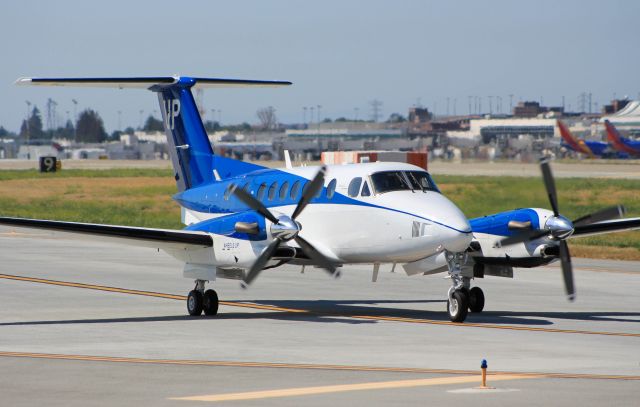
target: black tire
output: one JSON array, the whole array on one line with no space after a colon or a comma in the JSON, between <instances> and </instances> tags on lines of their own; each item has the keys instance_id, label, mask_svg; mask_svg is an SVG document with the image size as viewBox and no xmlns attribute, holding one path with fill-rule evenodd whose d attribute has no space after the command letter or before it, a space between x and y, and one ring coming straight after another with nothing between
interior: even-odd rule
<instances>
[{"instance_id":1,"label":"black tire","mask_svg":"<svg viewBox=\"0 0 640 407\"><path fill-rule=\"evenodd\" d=\"M194 316L198 316L202 314L203 308L203 296L198 290L193 290L189 292L187 300L187 307L189 315Z\"/></svg>"},{"instance_id":2,"label":"black tire","mask_svg":"<svg viewBox=\"0 0 640 407\"><path fill-rule=\"evenodd\" d=\"M453 294L451 299L447 299L447 311L452 322L463 322L466 318L468 311L469 304L468 297L465 291L456 290Z\"/></svg>"},{"instance_id":3,"label":"black tire","mask_svg":"<svg viewBox=\"0 0 640 407\"><path fill-rule=\"evenodd\" d=\"M485 303L485 297L483 292L480 287L473 287L469 292L469 309L471 312L478 313L483 311Z\"/></svg>"},{"instance_id":4,"label":"black tire","mask_svg":"<svg viewBox=\"0 0 640 407\"><path fill-rule=\"evenodd\" d=\"M203 308L205 315L211 316L216 315L218 311L219 303L218 296L215 290L209 289L204 293L203 302Z\"/></svg>"}]
</instances>

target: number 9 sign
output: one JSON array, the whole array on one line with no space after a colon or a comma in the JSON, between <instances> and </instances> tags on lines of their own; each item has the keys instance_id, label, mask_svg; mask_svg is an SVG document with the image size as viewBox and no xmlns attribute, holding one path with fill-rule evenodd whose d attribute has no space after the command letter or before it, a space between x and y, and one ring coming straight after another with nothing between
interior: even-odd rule
<instances>
[{"instance_id":1,"label":"number 9 sign","mask_svg":"<svg viewBox=\"0 0 640 407\"><path fill-rule=\"evenodd\" d=\"M57 158L52 156L43 156L41 157L40 158L40 172L44 173L51 172L56 172L56 166Z\"/></svg>"}]
</instances>

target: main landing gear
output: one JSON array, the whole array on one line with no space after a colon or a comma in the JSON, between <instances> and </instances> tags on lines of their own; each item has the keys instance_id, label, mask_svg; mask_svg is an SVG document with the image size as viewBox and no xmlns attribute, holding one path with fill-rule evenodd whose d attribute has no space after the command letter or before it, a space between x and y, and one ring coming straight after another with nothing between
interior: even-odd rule
<instances>
[{"instance_id":1,"label":"main landing gear","mask_svg":"<svg viewBox=\"0 0 640 407\"><path fill-rule=\"evenodd\" d=\"M464 322L467 316L468 311L477 313L482 312L485 302L484 292L478 287L470 288L470 278L461 275L461 266L465 261L466 253L447 253L447 260L449 268L449 274L452 280L452 286L448 291L447 311L452 322Z\"/></svg>"},{"instance_id":2,"label":"main landing gear","mask_svg":"<svg viewBox=\"0 0 640 407\"><path fill-rule=\"evenodd\" d=\"M205 291L205 280L196 280L196 285L194 290L190 291L187 298L187 309L190 316L200 316L204 310L205 315L212 316L217 314L219 303L218 296L215 290L211 289Z\"/></svg>"}]
</instances>

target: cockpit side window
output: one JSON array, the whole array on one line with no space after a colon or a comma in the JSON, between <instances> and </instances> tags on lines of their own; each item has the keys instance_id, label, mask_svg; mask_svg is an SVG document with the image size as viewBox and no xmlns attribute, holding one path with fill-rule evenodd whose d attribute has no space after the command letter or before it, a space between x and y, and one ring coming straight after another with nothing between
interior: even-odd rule
<instances>
[{"instance_id":1,"label":"cockpit side window","mask_svg":"<svg viewBox=\"0 0 640 407\"><path fill-rule=\"evenodd\" d=\"M369 190L368 182L365 181L363 187L362 186L361 196L367 196L367 197L371 195L370 188Z\"/></svg>"},{"instance_id":2,"label":"cockpit side window","mask_svg":"<svg viewBox=\"0 0 640 407\"><path fill-rule=\"evenodd\" d=\"M360 177L355 177L357 178L353 178L349 184L348 189L348 195L351 197L357 197L360 190L360 187L362 183L362 178Z\"/></svg>"},{"instance_id":3,"label":"cockpit side window","mask_svg":"<svg viewBox=\"0 0 640 407\"><path fill-rule=\"evenodd\" d=\"M372 174L371 179L376 192L381 193L389 192L393 191L410 190L412 189L404 175L401 171L385 171Z\"/></svg>"}]
</instances>

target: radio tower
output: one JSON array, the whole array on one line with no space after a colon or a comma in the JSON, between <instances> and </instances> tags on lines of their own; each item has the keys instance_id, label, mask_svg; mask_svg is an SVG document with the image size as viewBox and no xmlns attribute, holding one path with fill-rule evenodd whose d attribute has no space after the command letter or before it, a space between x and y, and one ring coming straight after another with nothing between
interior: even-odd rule
<instances>
[{"instance_id":1,"label":"radio tower","mask_svg":"<svg viewBox=\"0 0 640 407\"><path fill-rule=\"evenodd\" d=\"M369 103L371 110L371 118L373 122L378 122L378 121L382 114L381 109L383 102L379 100L375 99L370 102Z\"/></svg>"}]
</instances>

